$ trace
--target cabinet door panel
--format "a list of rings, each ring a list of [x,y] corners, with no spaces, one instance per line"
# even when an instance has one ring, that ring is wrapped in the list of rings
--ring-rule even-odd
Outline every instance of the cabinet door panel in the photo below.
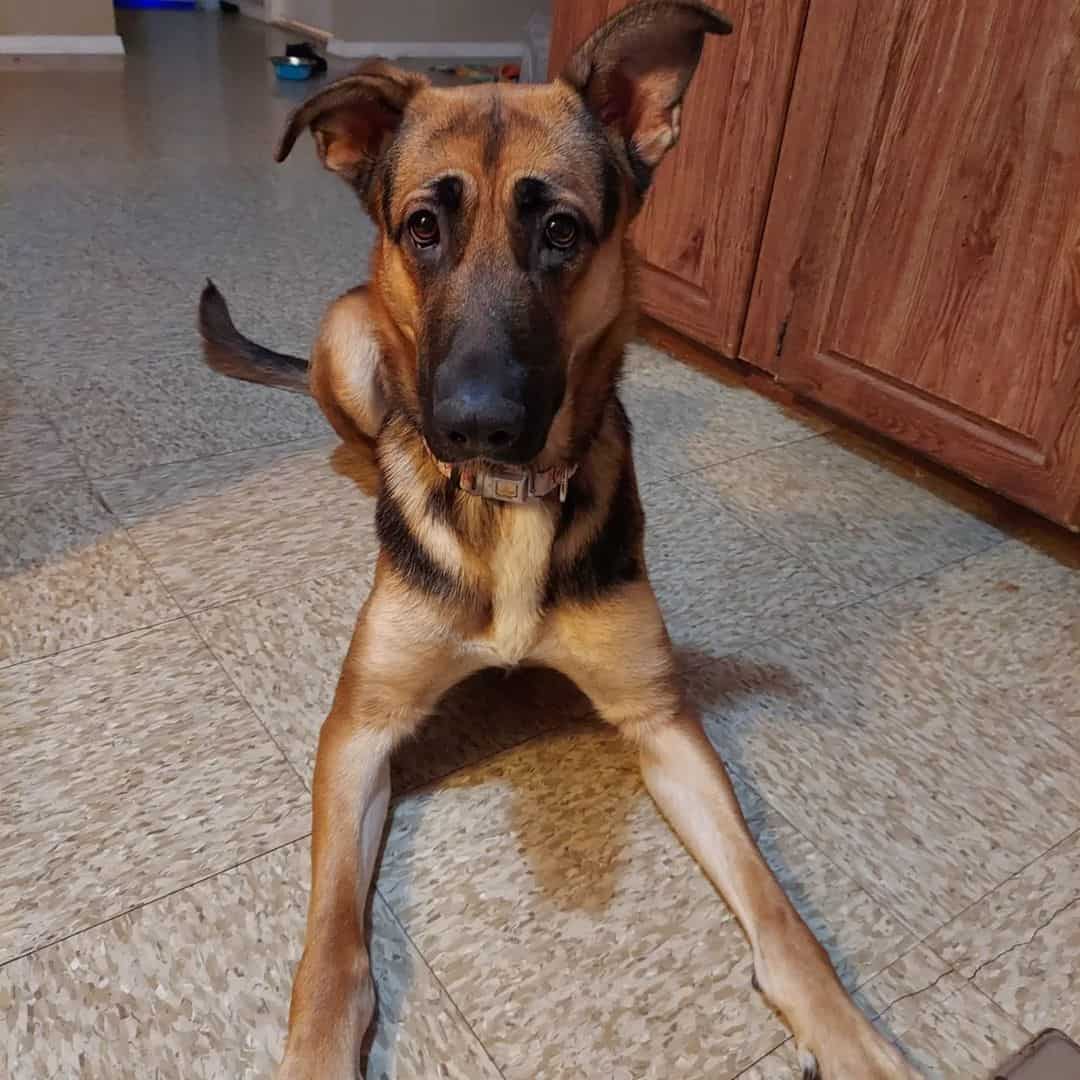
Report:
[[[735,24],[734,36],[707,39],[697,74],[684,103],[681,140],[658,169],[647,203],[634,227],[635,244],[642,257],[642,308],[657,320],[729,356],[736,355],[743,328],[803,20],[805,0],[777,4],[756,0],[734,0],[716,4]],[[564,0],[556,4],[551,70],[556,75],[575,44],[605,16],[627,5],[631,0],[577,4]]]
[[[1061,520],[1076,519],[1080,480],[1080,4],[1060,0],[812,0],[742,351],[743,358],[774,370],[781,380],[876,427]]]

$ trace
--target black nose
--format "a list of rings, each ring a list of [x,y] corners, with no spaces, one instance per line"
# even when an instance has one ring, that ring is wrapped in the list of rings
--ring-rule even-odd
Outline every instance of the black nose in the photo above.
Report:
[[[524,404],[504,395],[503,388],[494,382],[479,377],[456,383],[446,396],[439,398],[437,384],[433,417],[440,443],[449,458],[462,460],[474,457],[500,458],[511,455],[524,430],[526,416]]]

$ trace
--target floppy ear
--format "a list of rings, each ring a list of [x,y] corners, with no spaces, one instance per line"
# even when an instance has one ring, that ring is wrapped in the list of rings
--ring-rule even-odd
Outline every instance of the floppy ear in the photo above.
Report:
[[[727,34],[733,30],[732,22],[702,0],[648,0],[628,6],[599,27],[575,52],[560,77],[579,91],[591,111],[608,127],[624,139],[629,161],[641,191],[647,187],[654,169],[679,136],[679,116],[683,95],[696,69],[706,33]]]
[[[429,83],[422,75],[404,71],[383,61],[370,61],[355,72],[331,84],[293,111],[275,151],[275,160],[281,162],[286,158],[303,129],[310,127],[322,164],[358,187],[364,188],[375,164],[400,125],[406,106],[417,91]]]

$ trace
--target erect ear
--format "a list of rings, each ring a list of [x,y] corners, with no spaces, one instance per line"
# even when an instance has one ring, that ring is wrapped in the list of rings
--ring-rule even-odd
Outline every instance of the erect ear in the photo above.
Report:
[[[610,129],[614,129],[625,141],[629,161],[641,189],[647,187],[653,169],[679,137],[679,117],[683,95],[696,69],[706,34],[728,34],[734,28],[729,20],[702,0],[650,0],[629,5],[599,27],[575,52],[560,77],[579,91],[591,111]]]
[[[293,111],[275,151],[275,160],[281,162],[286,158],[303,129],[310,127],[323,165],[359,187],[365,185],[373,167],[399,127],[406,107],[414,94],[429,83],[424,76],[399,69],[383,61],[376,60],[365,64],[355,72],[331,84]]]

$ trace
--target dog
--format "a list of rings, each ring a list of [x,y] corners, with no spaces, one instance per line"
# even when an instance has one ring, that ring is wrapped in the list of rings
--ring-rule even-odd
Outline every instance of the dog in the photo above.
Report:
[[[375,1004],[363,921],[390,797],[389,756],[454,684],[486,666],[544,665],[568,675],[591,699],[599,715],[636,744],[645,784],[660,810],[739,919],[752,949],[755,986],[791,1027],[804,1075],[840,1080],[883,1080],[917,1075],[849,999],[824,952],[781,889],[748,831],[726,772],[680,688],[672,646],[647,575],[629,422],[616,393],[621,364],[635,325],[635,257],[626,233],[666,152],[679,139],[681,104],[708,35],[730,34],[731,23],[703,1],[664,0],[634,4],[612,17],[578,48],[560,77],[546,85],[433,88],[424,77],[375,60],[317,93],[291,115],[275,155],[281,162],[308,128],[323,165],[352,186],[378,229],[371,280],[330,305],[308,363],[261,347],[235,330],[222,295],[209,283],[200,303],[200,324],[210,365],[228,375],[313,395],[342,440],[374,444],[381,479],[376,515],[380,547],[372,590],[358,618],[329,716],[320,731],[313,785],[312,883],[304,949],[293,986],[282,1080],[345,1080],[353,1075]]]

